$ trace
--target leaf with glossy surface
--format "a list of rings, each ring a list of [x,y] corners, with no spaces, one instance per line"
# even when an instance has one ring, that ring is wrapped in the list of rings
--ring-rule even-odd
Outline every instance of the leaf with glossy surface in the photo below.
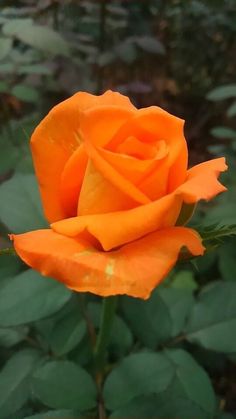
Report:
[[[56,312],[70,299],[72,293],[63,285],[56,281],[43,277],[35,271],[31,270],[27,270],[16,276],[8,279],[7,283],[4,283],[1,289],[0,296],[0,326],[8,327],[9,326],[15,326],[28,323],[47,317]]]
[[[96,407],[96,387],[92,378],[85,370],[74,363],[69,361],[53,361],[45,364],[36,371],[33,378],[33,391],[36,396],[40,400],[46,405],[53,408],[61,409],[77,409],[83,411]]]

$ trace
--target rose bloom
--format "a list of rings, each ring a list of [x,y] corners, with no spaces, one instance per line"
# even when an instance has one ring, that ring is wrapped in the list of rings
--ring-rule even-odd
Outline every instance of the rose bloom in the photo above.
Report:
[[[87,291],[103,296],[124,294],[145,299],[149,297],[151,292],[165,277],[177,261],[180,251],[184,246],[193,256],[202,255],[204,251],[200,236],[195,230],[181,226],[176,226],[177,220],[182,218],[183,210],[188,203],[193,205],[202,199],[208,200],[226,189],[217,180],[219,173],[227,169],[224,158],[219,158],[202,163],[188,170],[188,152],[183,130],[184,121],[155,106],[137,109],[128,98],[118,93],[108,91],[100,96],[80,92],[54,107],[34,131],[31,140],[32,154],[46,218],[50,224],[50,228],[12,236],[15,249],[24,262],[41,273],[64,283],[68,288],[82,292]]]

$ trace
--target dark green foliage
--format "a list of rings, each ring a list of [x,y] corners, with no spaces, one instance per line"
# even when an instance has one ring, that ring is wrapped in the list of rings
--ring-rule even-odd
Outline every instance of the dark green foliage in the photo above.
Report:
[[[208,251],[203,257],[190,264],[181,263],[147,301],[121,296],[119,301],[106,353],[106,362],[103,380],[95,373],[93,357],[94,337],[99,328],[102,300],[92,295],[76,295],[62,285],[29,269],[11,252],[2,252],[0,258],[0,419],[56,419],[103,418],[124,419],[236,419],[235,365],[236,343],[236,211],[235,153],[236,149],[236,95],[235,70],[236,0],[152,0],[146,1],[100,0],[64,1],[2,0],[0,6],[0,248],[11,248],[7,233],[21,233],[29,230],[48,227],[41,206],[29,148],[29,138],[40,120],[52,106],[80,89],[99,94],[109,88],[128,94],[137,107],[158,105],[185,119],[191,165],[215,156],[226,155],[229,171],[221,178],[229,191],[210,203],[183,207],[179,224],[186,223],[195,209],[192,224],[197,228]]]

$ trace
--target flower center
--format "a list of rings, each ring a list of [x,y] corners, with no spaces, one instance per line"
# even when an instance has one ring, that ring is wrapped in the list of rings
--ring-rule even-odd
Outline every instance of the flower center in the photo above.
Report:
[[[117,152],[121,154],[125,154],[142,160],[155,159],[159,160],[166,156],[168,152],[168,148],[164,140],[162,140],[150,143],[145,143],[133,136],[128,136],[123,142],[119,144],[117,148]]]

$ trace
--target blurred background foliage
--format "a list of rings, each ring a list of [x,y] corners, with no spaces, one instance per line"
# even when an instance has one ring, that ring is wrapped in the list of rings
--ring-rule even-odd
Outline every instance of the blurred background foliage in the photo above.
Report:
[[[230,169],[222,178],[230,190],[210,203],[204,203],[199,206],[191,223],[201,229],[205,226],[236,224],[236,0],[63,0],[0,0],[0,216],[1,224],[0,247],[10,246],[7,237],[8,231],[20,232],[45,226],[35,182],[28,142],[33,129],[52,106],[79,90],[101,93],[107,89],[117,90],[129,96],[137,107],[157,105],[185,119],[191,165],[213,157],[225,155]],[[233,419],[236,415],[236,240],[230,237],[225,243],[192,264],[182,264],[147,302],[121,297],[108,351],[108,375],[102,396],[109,416],[113,418],[130,417],[170,419]],[[3,255],[0,260],[0,395],[0,418],[13,419],[29,418],[42,419],[52,417],[77,418],[89,414],[97,419],[96,392],[91,376],[91,348],[88,330],[98,327],[98,317],[101,307],[99,298],[74,295],[59,284],[42,278],[36,273],[26,269],[15,256]],[[134,383],[126,388],[122,374]],[[120,359],[124,360],[110,373],[111,366]],[[154,380],[152,370],[156,372]]]

